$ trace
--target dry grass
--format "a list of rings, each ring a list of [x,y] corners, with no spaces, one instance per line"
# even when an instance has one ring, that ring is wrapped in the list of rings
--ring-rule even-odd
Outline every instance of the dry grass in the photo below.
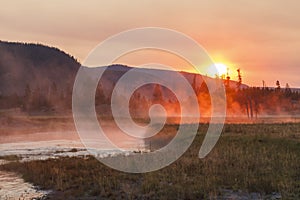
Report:
[[[242,124],[240,125],[226,125],[222,136],[213,151],[204,159],[198,159],[197,156],[207,125],[202,125],[198,134],[191,148],[178,160],[169,166],[156,172],[141,174],[129,174],[116,171],[105,166],[92,157],[84,158],[68,158],[52,159],[44,161],[33,161],[25,163],[15,162],[1,166],[2,170],[15,171],[23,175],[25,180],[48,189],[52,189],[56,191],[49,199],[93,199],[97,198],[106,199],[208,199],[220,196],[222,189],[241,190],[248,192],[257,192],[263,194],[268,194],[274,192],[280,192],[284,199],[300,199],[300,124]],[[175,127],[169,127],[169,131]]]

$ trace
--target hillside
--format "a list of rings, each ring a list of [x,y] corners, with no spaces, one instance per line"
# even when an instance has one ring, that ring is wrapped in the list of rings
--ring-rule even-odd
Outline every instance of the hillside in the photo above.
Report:
[[[80,63],[70,55],[56,48],[46,46],[39,44],[32,44],[0,41],[0,108],[6,108],[21,107],[24,109],[34,110],[44,109],[47,107],[70,108],[71,100],[71,94],[74,81],[77,71],[80,67]],[[111,65],[108,69],[101,82],[105,93],[109,95],[119,78],[131,68],[123,65]],[[182,73],[192,85],[192,83],[195,76],[199,82],[202,82],[202,76],[183,72]],[[164,73],[166,77],[172,77],[173,71],[160,70],[158,73]],[[151,95],[154,86],[146,87],[148,95]],[[140,69],[141,74],[153,69]],[[237,84],[231,81],[231,85],[235,86]],[[162,93],[166,93],[165,88]]]
[[[0,109],[18,108],[22,111],[30,113],[37,112],[44,112],[63,113],[66,111],[71,111],[72,95],[72,89],[76,74],[81,65],[75,58],[56,48],[37,44],[16,43],[0,41]],[[300,96],[298,91],[294,90],[278,90],[271,88],[251,88],[246,85],[242,84],[239,91],[237,88],[237,82],[231,80],[228,82],[224,81],[226,86],[227,102],[227,114],[236,116],[245,115],[252,118],[261,114],[265,115],[286,114],[290,114],[294,115],[300,113]],[[169,89],[156,84],[149,84],[139,88],[132,96],[130,107],[132,115],[139,117],[148,117],[148,108],[154,103],[159,103],[167,108],[167,112],[171,115],[180,115],[180,106],[174,94]],[[115,64],[108,67],[99,83],[96,94],[96,108],[98,114],[107,115],[111,115],[110,103],[112,90],[118,81],[125,73],[134,68],[118,64]],[[211,81],[216,79],[196,74],[184,72],[180,72],[187,80],[191,85],[197,95],[201,113],[209,115],[211,111],[210,98],[206,85],[202,80]],[[143,79],[144,75],[151,71],[160,74],[174,82],[175,87],[179,87],[182,83],[176,79],[175,72],[166,70],[138,68],[135,72],[136,80]],[[191,105],[187,102],[191,109],[196,109],[195,105]],[[120,100],[124,99],[124,95],[119,93]]]
[[[66,89],[67,85],[70,87],[80,65],[73,57],[60,50],[59,49],[38,44],[14,43],[1,41],[0,44],[0,94],[4,96],[15,94],[20,95],[24,95],[26,86],[28,86],[33,90],[39,87],[42,91],[47,91],[49,86],[55,83],[57,85],[58,89],[62,91]]]

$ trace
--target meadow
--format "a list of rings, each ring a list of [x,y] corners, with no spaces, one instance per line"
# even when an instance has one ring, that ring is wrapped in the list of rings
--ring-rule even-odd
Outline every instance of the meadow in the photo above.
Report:
[[[27,181],[43,189],[50,189],[54,191],[46,199],[222,199],[226,192],[243,192],[248,194],[255,193],[266,199],[271,199],[271,194],[279,194],[284,199],[300,199],[300,123],[287,123],[267,124],[261,123],[259,124],[226,124],[220,139],[211,153],[202,160],[197,157],[199,149],[207,129],[208,124],[201,124],[197,135],[192,145],[181,158],[163,169],[153,172],[141,174],[129,174],[114,170],[102,164],[92,156],[72,158],[66,157],[56,159],[40,160],[25,162],[21,162],[14,158],[10,157],[13,162],[0,166],[1,170],[17,172]],[[167,131],[152,141],[154,148],[156,143],[160,144],[162,138],[167,141],[170,136]],[[168,125],[167,130],[177,129],[177,125]]]

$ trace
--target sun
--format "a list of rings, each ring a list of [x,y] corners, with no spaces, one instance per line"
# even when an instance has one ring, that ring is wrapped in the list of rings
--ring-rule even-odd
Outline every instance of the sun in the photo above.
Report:
[[[218,72],[218,74],[219,76],[226,75],[228,71],[229,67],[228,69],[228,66],[222,63],[216,63],[214,64]]]
[[[206,68],[206,75],[210,76],[211,77],[215,77],[224,78],[224,80],[227,76],[228,74],[229,78],[234,70],[234,67],[233,69],[232,64],[228,64],[223,62],[217,62],[213,64]]]

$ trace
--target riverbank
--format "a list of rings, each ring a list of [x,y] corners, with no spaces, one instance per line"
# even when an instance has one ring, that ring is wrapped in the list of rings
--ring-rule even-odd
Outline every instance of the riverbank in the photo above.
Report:
[[[300,186],[299,182],[300,172],[300,123],[280,123],[278,124],[233,124],[225,125],[221,138],[211,153],[204,160],[197,157],[199,149],[208,125],[201,125],[197,136],[194,142],[187,152],[178,160],[167,167],[158,171],[142,174],[130,174],[119,172],[109,168],[90,156],[84,158],[74,157],[66,157],[26,162],[12,162],[0,167],[3,170],[20,174],[24,180],[44,189],[54,191],[46,198],[53,199],[152,199],[225,199],[229,196],[239,199],[281,199],[300,199]],[[167,132],[164,138],[170,137]]]

